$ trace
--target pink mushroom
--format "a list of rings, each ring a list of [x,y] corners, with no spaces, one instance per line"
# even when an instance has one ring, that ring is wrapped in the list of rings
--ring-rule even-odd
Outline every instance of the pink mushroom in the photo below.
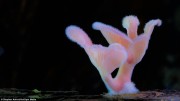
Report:
[[[75,42],[81,46],[85,51],[89,57],[92,63],[97,69],[98,70],[103,81],[108,90],[108,93],[112,95],[117,94],[137,93],[139,91],[131,80],[132,73],[135,66],[135,65],[141,61],[148,47],[148,44],[153,30],[155,25],[161,26],[161,20],[158,19],[149,21],[145,26],[144,31],[145,32],[139,35],[137,34],[137,30],[139,23],[139,19],[135,16],[127,16],[123,19],[122,24],[123,22],[123,26],[127,31],[127,36],[126,34],[111,26],[98,22],[93,23],[92,27],[96,30],[100,30],[103,35],[110,45],[107,47],[101,45],[93,44],[91,40],[85,32],[80,28],[74,25],[69,26],[67,27],[65,32],[67,36],[71,41]],[[111,74],[116,68],[119,68],[117,75],[113,78]]]

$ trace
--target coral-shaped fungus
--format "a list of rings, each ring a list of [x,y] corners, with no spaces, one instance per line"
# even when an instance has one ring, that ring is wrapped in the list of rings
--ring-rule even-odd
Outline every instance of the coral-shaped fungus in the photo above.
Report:
[[[89,57],[92,63],[97,69],[104,83],[108,90],[108,93],[112,95],[117,94],[133,93],[137,93],[139,91],[131,80],[132,73],[135,66],[135,65],[141,61],[148,47],[148,44],[153,30],[155,25],[160,26],[161,24],[161,20],[157,19],[155,20],[151,20],[147,23],[146,24],[144,28],[144,33],[143,33],[139,35],[137,34],[137,30],[139,23],[139,19],[135,16],[127,16],[123,18],[122,23],[123,27],[127,30],[127,35],[120,31],[118,29],[106,24],[99,22],[94,22],[92,26],[94,30],[100,30],[103,35],[110,45],[107,47],[101,45],[93,44],[91,40],[85,32],[80,28],[74,25],[71,25],[66,28],[65,32],[67,36],[71,41],[75,42],[81,46],[85,51]],[[111,74],[116,68],[119,68],[117,75],[113,78]]]

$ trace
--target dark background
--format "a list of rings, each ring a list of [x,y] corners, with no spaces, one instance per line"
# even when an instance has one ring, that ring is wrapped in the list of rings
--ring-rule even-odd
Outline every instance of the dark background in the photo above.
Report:
[[[173,89],[180,90],[180,69],[179,64],[180,54],[179,50],[180,46],[180,3],[176,0],[101,0],[97,1],[89,0],[12,0],[0,0],[0,88],[38,89],[41,90],[63,90],[67,91],[71,90],[75,90],[85,94],[100,94],[107,91],[95,67],[92,65],[83,49],[76,44],[67,39],[64,32],[66,27],[72,24],[77,25],[86,31],[93,41],[94,43],[109,46],[99,31],[93,30],[91,26],[93,22],[100,21],[111,25],[118,28],[122,31],[126,31],[122,26],[121,22],[123,17],[129,15],[135,15],[139,18],[140,22],[138,33],[143,33],[144,24],[150,20],[158,18],[163,22],[161,27],[155,27],[150,42],[149,47],[142,61],[136,65],[133,75],[132,80],[141,91],[159,89]]]

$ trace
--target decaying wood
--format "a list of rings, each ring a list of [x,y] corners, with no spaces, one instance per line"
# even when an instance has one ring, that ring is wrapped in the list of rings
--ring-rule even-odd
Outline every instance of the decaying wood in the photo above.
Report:
[[[74,91],[46,91],[32,90],[20,89],[12,88],[9,88],[5,89],[0,89],[0,95],[1,101],[3,101],[3,99],[27,99],[42,100],[47,100],[52,101],[50,100],[57,101],[72,101],[76,100],[81,101],[118,101],[134,100],[135,101],[140,100],[147,101],[145,100],[152,101],[150,100],[157,101],[155,100],[172,101],[180,101],[180,91],[172,90],[174,91],[164,90],[147,91],[143,91],[136,94],[126,94],[111,96],[107,94],[91,95],[85,95],[78,93],[80,92]]]
[[[125,94],[113,96],[107,95],[107,94],[103,96],[106,97],[107,99],[122,100],[126,100],[130,99],[135,100],[151,100],[166,101],[180,101],[180,93],[179,91],[175,91],[174,89],[174,91],[164,90],[157,90],[153,91],[143,91],[136,94]]]

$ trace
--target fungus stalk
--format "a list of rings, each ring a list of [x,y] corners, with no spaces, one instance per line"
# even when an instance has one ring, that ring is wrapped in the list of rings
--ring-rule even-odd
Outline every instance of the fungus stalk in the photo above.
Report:
[[[160,26],[161,24],[161,20],[157,19],[155,20],[151,20],[147,23],[146,24],[144,28],[144,33],[143,33],[139,35],[137,34],[137,30],[139,23],[139,19],[135,16],[127,16],[123,18],[122,23],[123,27],[127,30],[127,35],[119,30],[118,29],[106,24],[100,22],[96,22],[92,24],[93,29],[98,30],[101,32],[109,44],[109,46],[107,47],[101,45],[93,44],[91,40],[87,34],[79,27],[74,25],[71,25],[66,28],[65,32],[68,38],[79,45],[84,49],[93,65],[96,67],[110,95],[123,94],[136,93],[140,91],[135,87],[135,85],[131,80],[131,78],[135,65],[141,61],[148,47],[148,44],[153,30],[155,25]],[[119,68],[117,75],[113,78],[111,74],[116,68]]]

